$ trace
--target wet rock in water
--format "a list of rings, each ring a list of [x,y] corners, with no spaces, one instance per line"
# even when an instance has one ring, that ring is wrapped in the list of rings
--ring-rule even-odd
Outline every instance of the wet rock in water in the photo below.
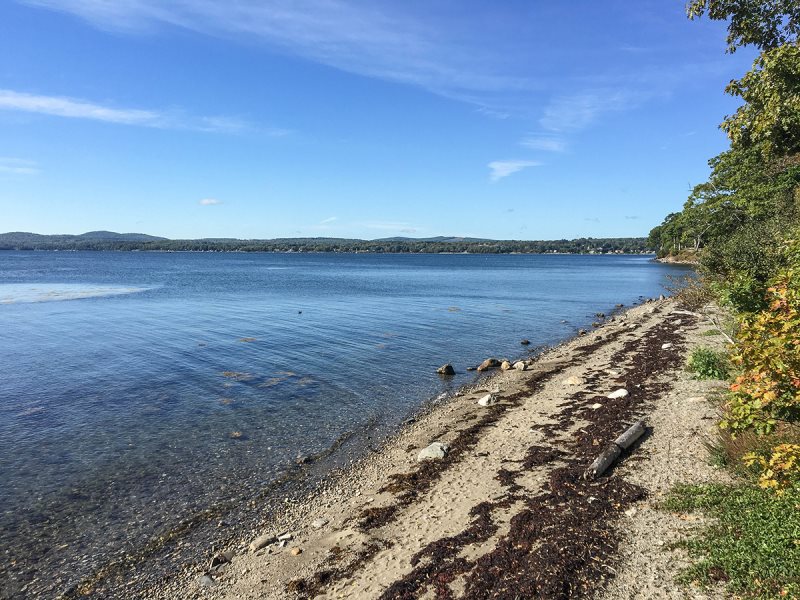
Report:
[[[439,442],[434,442],[420,451],[417,457],[417,462],[422,462],[426,460],[439,459],[444,458],[448,451],[448,447],[446,444]]]
[[[488,358],[481,363],[477,368],[477,371],[482,372],[491,369],[496,368],[500,366],[500,361],[495,358]]]
[[[605,318],[606,314],[602,312],[599,312],[595,313],[595,315],[597,318],[601,319]]]
[[[250,551],[254,552],[266,546],[271,544],[277,540],[276,536],[272,534],[264,534],[254,539],[249,545]]]
[[[518,361],[513,364],[513,368],[516,370],[525,371],[527,368],[527,364],[523,361]]]
[[[587,331],[583,329],[581,329],[578,331],[578,335],[581,336],[583,336],[587,334]]]
[[[480,398],[477,403],[481,406],[487,407],[496,404],[497,398],[494,394],[490,393]]]
[[[314,520],[311,524],[312,528],[319,529],[323,527],[328,524],[328,520],[324,518],[319,518]]]
[[[478,367],[472,366],[470,366],[465,369],[468,371],[474,371],[478,370]]]
[[[583,384],[583,380],[579,377],[575,376],[572,376],[567,378],[561,383],[565,386],[574,386],[581,385]]]
[[[622,388],[618,389],[611,393],[606,397],[609,399],[618,399],[626,397],[629,393],[626,389]]]
[[[597,322],[593,322],[592,325],[592,327],[597,328],[601,326],[601,323]]]
[[[673,347],[673,344],[671,343],[664,343],[661,347],[662,350],[665,350]]]
[[[437,369],[437,373],[441,375],[450,376],[455,375],[455,371],[452,364],[448,363],[444,365]]]
[[[504,360],[501,364],[500,368],[502,369],[500,370],[506,371],[512,369],[512,366],[510,362],[506,360]]]
[[[527,339],[522,339],[520,343],[525,346],[530,345],[530,341]]]
[[[620,303],[618,304],[616,304],[616,308],[623,308],[624,306],[624,304]]]

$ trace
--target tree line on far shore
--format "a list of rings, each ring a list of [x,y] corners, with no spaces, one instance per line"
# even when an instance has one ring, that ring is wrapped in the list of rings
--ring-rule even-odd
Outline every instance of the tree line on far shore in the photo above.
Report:
[[[585,254],[624,253],[637,254],[653,252],[648,246],[646,238],[583,238],[571,240],[536,241],[457,240],[439,241],[409,239],[405,240],[366,240],[331,238],[292,238],[268,240],[209,239],[187,240],[174,240],[159,238],[134,240],[126,239],[89,239],[78,236],[35,236],[28,234],[0,234],[0,250],[118,251],[172,251],[195,252],[327,252],[350,253],[446,253],[501,254],[521,253],[530,254],[556,253]]]

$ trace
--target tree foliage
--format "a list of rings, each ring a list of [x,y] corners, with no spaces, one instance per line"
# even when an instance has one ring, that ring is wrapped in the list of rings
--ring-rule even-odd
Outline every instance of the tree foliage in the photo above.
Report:
[[[727,93],[743,99],[744,103],[735,113],[724,121],[721,126],[730,139],[733,148],[756,148],[766,157],[796,155],[800,150],[800,45],[788,44],[763,52],[756,60],[752,70],[739,80],[732,81],[726,89]]]
[[[703,276],[722,301],[735,310],[739,326],[731,357],[739,372],[729,392],[722,426],[735,434],[750,430],[765,435],[780,427],[796,428],[800,412],[800,199],[800,0],[692,0],[687,8],[688,16],[728,21],[728,52],[750,44],[762,50],[750,71],[728,85],[725,92],[742,100],[742,105],[720,125],[730,140],[730,148],[709,161],[711,171],[708,180],[694,187],[681,212],[669,214],[649,235],[661,254],[676,253],[687,247],[699,252]],[[776,491],[800,479],[800,444],[770,441],[771,451],[746,458],[750,465],[761,469],[760,484]]]
[[[727,41],[729,52],[734,52],[739,46],[754,45],[763,51],[796,41],[800,30],[800,0],[692,0],[687,7],[687,14],[692,20],[704,16],[714,20],[729,21]]]

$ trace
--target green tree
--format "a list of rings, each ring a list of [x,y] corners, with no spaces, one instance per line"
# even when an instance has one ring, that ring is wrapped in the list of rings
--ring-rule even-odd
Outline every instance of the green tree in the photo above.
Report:
[[[740,46],[753,45],[765,51],[786,44],[796,42],[800,29],[800,0],[692,0],[687,7],[687,14],[692,20],[705,15],[712,20],[729,21],[727,41],[729,52],[734,52]]]

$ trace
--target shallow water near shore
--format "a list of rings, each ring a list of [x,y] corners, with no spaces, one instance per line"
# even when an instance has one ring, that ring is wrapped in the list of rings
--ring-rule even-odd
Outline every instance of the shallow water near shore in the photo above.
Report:
[[[531,349],[560,342],[595,320],[594,314],[662,293],[666,275],[685,272],[681,267],[654,263],[646,256],[250,254],[0,252],[0,480],[0,547],[5,551],[2,579],[67,581],[93,567],[98,555],[127,552],[190,515],[221,502],[244,502],[301,458],[325,451],[346,433],[357,430],[388,431],[428,400],[475,379],[465,369],[490,355],[513,357],[527,353],[518,341],[529,338]],[[458,375],[445,381],[434,373],[445,361],[454,364]]]

